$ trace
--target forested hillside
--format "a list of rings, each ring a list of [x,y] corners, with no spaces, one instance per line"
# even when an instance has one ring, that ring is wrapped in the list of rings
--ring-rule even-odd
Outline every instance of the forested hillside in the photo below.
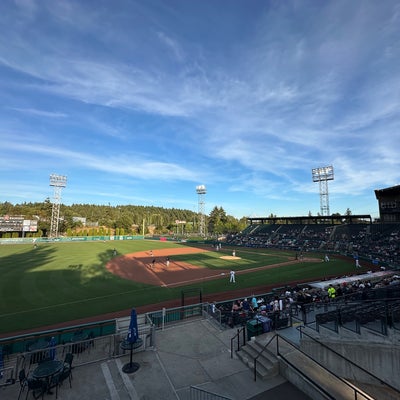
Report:
[[[84,204],[73,204],[69,206],[61,204],[60,210],[59,233],[67,236],[126,234],[161,234],[176,233],[180,235],[189,235],[198,232],[199,216],[196,212],[189,210],[148,206],[124,205],[119,206]],[[51,200],[47,199],[43,202],[14,204],[8,202],[0,203],[0,216],[21,216],[25,219],[38,220],[38,234],[28,233],[25,236],[46,236],[50,229],[52,206]],[[246,217],[239,220],[231,216],[227,216],[222,207],[214,207],[210,214],[206,216],[207,231],[211,234],[220,234],[230,232],[238,232],[246,226]],[[2,237],[18,237],[22,232],[9,232],[2,233]]]

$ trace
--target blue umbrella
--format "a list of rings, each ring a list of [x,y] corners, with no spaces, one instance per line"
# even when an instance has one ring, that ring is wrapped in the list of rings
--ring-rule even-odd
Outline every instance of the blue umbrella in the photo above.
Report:
[[[126,373],[132,373],[138,370],[140,365],[132,361],[132,356],[134,344],[140,340],[138,336],[138,330],[137,317],[136,310],[133,308],[131,311],[131,316],[129,328],[127,337],[125,341],[127,343],[130,345],[130,362],[123,366],[122,371]]]
[[[136,342],[138,339],[138,330],[137,317],[136,310],[133,308],[131,312],[131,316],[130,323],[128,331],[127,342],[132,344]]]
[[[56,353],[56,349],[55,347],[57,343],[54,337],[52,337],[49,343],[50,350],[49,351],[49,356],[53,361],[55,358]]]

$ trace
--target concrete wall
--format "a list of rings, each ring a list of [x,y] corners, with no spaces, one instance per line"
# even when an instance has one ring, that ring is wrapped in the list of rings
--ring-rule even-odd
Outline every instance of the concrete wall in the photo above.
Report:
[[[282,360],[280,360],[280,374],[290,382],[304,393],[314,400],[325,400],[329,398],[311,383],[304,379],[304,377],[294,369]]]
[[[387,337],[369,332],[366,337],[347,331],[341,331],[338,335],[332,332],[320,332],[320,336],[314,330],[312,336],[315,337],[325,345],[353,362],[356,365],[346,362],[332,351],[322,346],[306,336],[303,336],[300,346],[302,350],[327,368],[331,370],[338,375],[344,378],[375,385],[381,385],[379,379],[388,383],[400,391],[400,342],[396,335],[392,335]],[[375,376],[379,378],[375,379],[370,375],[362,371],[361,367]]]

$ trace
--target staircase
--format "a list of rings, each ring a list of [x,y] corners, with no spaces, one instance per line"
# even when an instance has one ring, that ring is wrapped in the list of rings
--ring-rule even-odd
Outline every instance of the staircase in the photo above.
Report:
[[[266,380],[280,374],[288,380],[295,384],[301,390],[312,398],[344,400],[353,400],[357,398],[364,400],[392,400],[396,399],[388,389],[365,387],[361,388],[358,382],[351,382],[331,373],[321,365],[317,363],[305,354],[298,350],[297,347],[283,339],[279,339],[279,358],[276,353],[277,349],[275,344],[273,343],[265,348],[266,344],[273,340],[275,336],[271,333],[267,333],[258,336],[249,341],[235,354],[252,370],[254,369],[254,358],[258,356],[256,369],[257,377]],[[369,395],[365,392],[378,393],[377,397]]]
[[[257,376],[263,379],[267,379],[271,377],[277,376],[279,373],[279,362],[276,356],[271,353],[265,349],[257,359]],[[252,338],[254,339],[249,341],[236,353],[240,360],[241,359],[243,363],[253,370],[254,366],[254,360],[257,355],[263,350],[264,344],[257,341],[255,337]]]

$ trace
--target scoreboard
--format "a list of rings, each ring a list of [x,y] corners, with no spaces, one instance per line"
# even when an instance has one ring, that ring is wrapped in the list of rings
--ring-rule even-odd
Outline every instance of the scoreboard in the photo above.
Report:
[[[0,216],[0,232],[36,232],[38,225],[37,220],[27,220],[22,216],[12,216],[6,215],[4,216]]]

